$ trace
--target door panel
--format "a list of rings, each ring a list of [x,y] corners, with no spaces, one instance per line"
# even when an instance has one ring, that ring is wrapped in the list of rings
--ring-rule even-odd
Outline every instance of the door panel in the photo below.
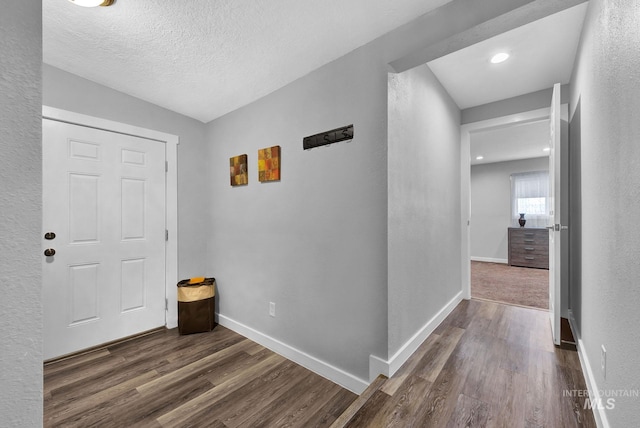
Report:
[[[136,179],[123,178],[121,182],[121,208],[122,240],[125,241],[135,239],[145,239],[145,230],[144,226],[145,220],[145,200],[147,199],[145,187],[146,184],[144,180]]]
[[[123,260],[121,263],[121,285],[120,289],[121,301],[121,312],[143,308],[145,305],[144,275],[145,277],[145,259],[138,259],[134,260]]]
[[[45,258],[43,265],[44,320],[45,337],[44,346],[45,359],[53,358],[164,325],[165,319],[165,148],[163,143],[101,130],[44,119],[43,124],[43,232],[56,232],[56,239],[45,242],[44,246],[57,250],[54,256]]]
[[[99,302],[98,303],[99,295],[98,290],[99,264],[84,264],[86,265],[69,266],[69,285],[71,297],[70,306],[70,320],[69,325],[75,324],[92,320],[99,318],[98,310]]]

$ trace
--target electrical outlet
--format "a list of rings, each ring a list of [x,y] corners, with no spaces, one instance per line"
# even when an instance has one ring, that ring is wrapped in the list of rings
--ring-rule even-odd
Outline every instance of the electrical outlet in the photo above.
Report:
[[[605,345],[601,345],[601,369],[604,379],[606,379],[606,350],[604,346]]]
[[[275,302],[270,302],[269,305],[269,315],[273,317],[275,317]]]

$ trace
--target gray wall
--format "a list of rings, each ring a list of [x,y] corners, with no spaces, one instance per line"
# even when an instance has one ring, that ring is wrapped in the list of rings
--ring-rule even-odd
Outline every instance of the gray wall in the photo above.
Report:
[[[471,257],[506,262],[508,257],[508,243],[507,228],[511,226],[511,187],[510,175],[516,173],[549,170],[549,157],[544,157],[476,165],[471,165],[471,212],[470,235]]]
[[[36,427],[42,425],[42,364],[41,249],[42,195],[41,172],[41,90],[40,77],[42,52],[41,1],[4,2],[0,20],[0,131],[2,135],[0,139],[0,203],[2,219],[0,223],[0,283],[3,287],[0,304],[0,427]]]
[[[582,249],[579,253],[572,252],[574,266],[571,302],[587,356],[599,390],[637,390],[640,386],[639,356],[640,352],[640,297],[638,251],[640,231],[633,220],[640,209],[640,121],[637,116],[640,109],[640,27],[638,23],[640,9],[637,0],[620,0],[616,1],[590,0],[571,85],[571,125],[573,154],[577,152],[581,161],[578,169],[572,170],[572,189],[581,193],[571,200],[580,207],[573,207],[573,213],[581,209],[581,239],[576,240]],[[605,411],[610,425],[616,427],[637,426],[640,408],[638,398],[616,398],[614,409]],[[600,345],[607,349],[607,367],[606,380],[600,369]]]
[[[49,106],[177,135],[181,138],[178,147],[178,274],[180,278],[204,275],[206,263],[206,244],[205,237],[208,224],[206,213],[200,207],[204,206],[208,197],[206,193],[205,179],[207,167],[206,161],[202,154],[205,150],[205,125],[200,122],[90,81],[51,66],[43,64],[43,104]]]
[[[389,63],[430,45],[440,43],[455,33],[465,32],[465,43],[481,40],[510,19],[492,19],[530,2],[526,0],[491,0],[483,3],[455,0],[328,64],[262,99],[210,123],[208,131],[209,150],[208,154],[210,207],[208,213],[211,223],[208,239],[208,274],[218,278],[219,313],[365,380],[369,378],[368,357],[374,355],[386,360],[388,356],[387,217],[387,78]],[[282,146],[282,182],[262,184],[257,182],[256,149],[273,145]],[[306,151],[301,149],[303,137],[351,123],[355,126],[355,137],[352,142]],[[249,185],[241,188],[230,188],[228,167],[229,157],[246,153],[249,157]],[[398,330],[392,349],[413,328],[420,323],[412,320]],[[277,304],[277,317],[268,317],[268,307],[270,300]],[[456,261],[442,266],[458,267],[456,273],[441,273],[450,280],[460,272]],[[446,288],[436,293],[438,302],[451,292]],[[450,197],[459,199],[459,186]],[[448,219],[442,227],[448,228],[451,223]]]
[[[361,50],[329,64],[263,99],[212,122],[209,126],[209,191],[211,195],[208,274],[217,278],[220,314],[250,327],[361,378],[368,380],[368,354],[386,355],[386,277],[386,205],[386,71],[382,63],[372,61],[371,53]],[[282,153],[282,178],[280,182],[259,183],[257,175],[257,149],[279,145]],[[302,137],[353,123],[355,136],[352,141],[304,151]],[[229,157],[248,154],[249,184],[243,187],[231,187],[229,181]],[[276,302],[276,318],[268,316],[269,301]]]
[[[389,75],[388,128],[388,268],[389,358],[397,351],[461,290],[460,190],[460,110],[426,64],[402,73]]]

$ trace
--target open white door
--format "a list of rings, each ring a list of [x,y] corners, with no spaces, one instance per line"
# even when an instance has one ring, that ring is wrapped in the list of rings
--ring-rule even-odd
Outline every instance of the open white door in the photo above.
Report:
[[[561,85],[558,83],[554,85],[550,113],[550,145],[549,168],[549,236],[549,300],[550,318],[554,345],[560,345],[561,290],[561,230],[566,227],[561,225],[561,109]]]

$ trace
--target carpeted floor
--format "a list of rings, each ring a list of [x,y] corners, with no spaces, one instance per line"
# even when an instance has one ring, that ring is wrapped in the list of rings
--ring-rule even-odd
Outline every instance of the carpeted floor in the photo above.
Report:
[[[471,261],[471,297],[543,309],[548,309],[548,279],[549,271],[544,269],[513,267],[505,264]]]

